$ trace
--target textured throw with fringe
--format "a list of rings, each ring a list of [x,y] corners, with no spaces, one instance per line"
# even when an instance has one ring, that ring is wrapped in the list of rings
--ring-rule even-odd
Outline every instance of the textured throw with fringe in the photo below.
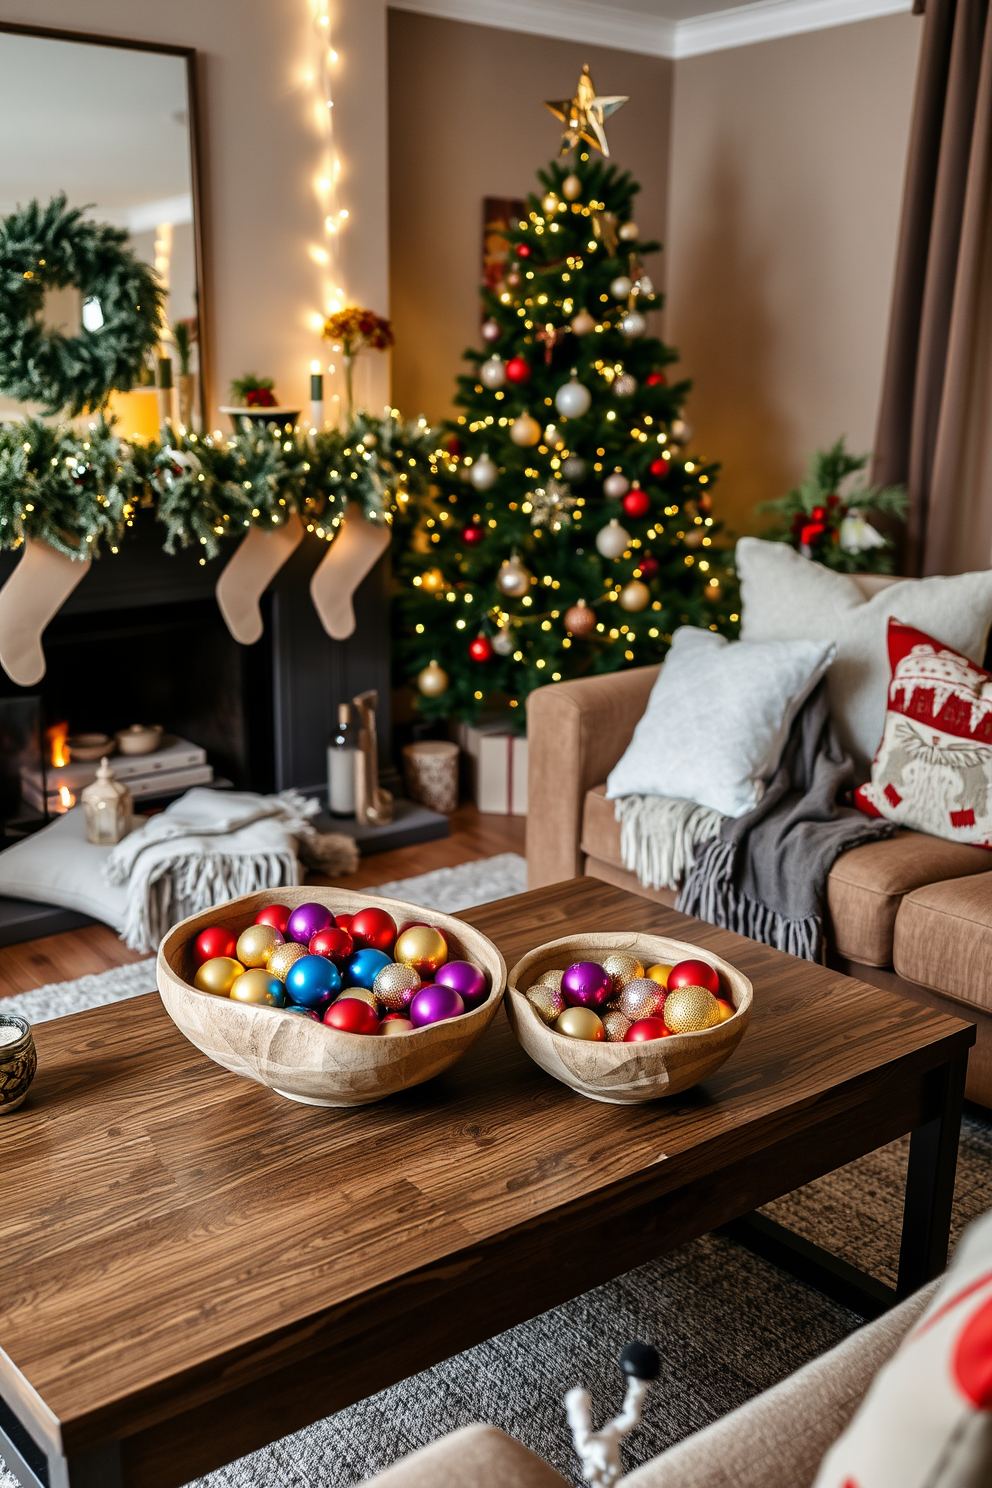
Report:
[[[103,869],[108,883],[127,886],[127,912],[121,936],[132,950],[152,951],[173,924],[225,900],[264,889],[301,883],[302,863],[335,877],[356,869],[359,854],[352,837],[318,833],[311,822],[320,805],[291,790],[269,797],[248,793],[193,789],[115,846]]]
[[[625,868],[634,873],[642,884],[653,889],[677,889],[684,880],[698,846],[716,836],[723,820],[721,812],[685,799],[634,795],[616,800],[615,816],[621,827],[621,854]]]

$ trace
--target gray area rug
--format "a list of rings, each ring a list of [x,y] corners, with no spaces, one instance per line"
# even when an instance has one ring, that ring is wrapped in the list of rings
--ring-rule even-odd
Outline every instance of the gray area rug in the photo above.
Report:
[[[491,1422],[531,1446],[573,1483],[582,1482],[564,1418],[563,1394],[577,1382],[591,1388],[597,1419],[616,1412],[623,1394],[617,1356],[633,1337],[656,1343],[662,1358],[662,1376],[647,1401],[644,1423],[625,1443],[624,1463],[629,1470],[759,1393],[845,1337],[859,1322],[852,1314],[725,1239],[709,1235],[197,1481],[194,1488],[347,1488],[454,1428],[478,1420]],[[768,1206],[774,1217],[886,1281],[895,1282],[908,1144],[906,1137]],[[382,893],[448,912],[522,891],[524,859],[506,855],[379,886]],[[153,989],[153,961],[4,998],[4,1005],[37,1022]],[[972,1108],[963,1123],[951,1243],[970,1220],[992,1206],[992,1116]],[[0,1463],[0,1488],[18,1487]]]

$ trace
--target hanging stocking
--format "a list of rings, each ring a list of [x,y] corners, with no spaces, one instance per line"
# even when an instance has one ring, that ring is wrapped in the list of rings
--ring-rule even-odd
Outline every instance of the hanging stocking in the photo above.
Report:
[[[252,527],[227,564],[217,582],[215,593],[220,610],[231,634],[240,644],[249,645],[259,640],[263,632],[263,622],[259,606],[262,594],[302,541],[305,531],[300,519],[294,512],[283,525],[267,531],[259,527]]]
[[[70,559],[44,542],[27,537],[25,541],[23,555],[9,578],[0,590],[0,663],[10,679],[20,686],[34,686],[45,676],[46,665],[41,639],[44,630],[89,570],[90,560]]]
[[[324,629],[333,640],[345,640],[354,632],[356,623],[352,600],[355,591],[389,545],[391,533],[388,525],[368,522],[358,503],[349,503],[346,515],[330,548],[312,576],[310,588],[313,603]]]

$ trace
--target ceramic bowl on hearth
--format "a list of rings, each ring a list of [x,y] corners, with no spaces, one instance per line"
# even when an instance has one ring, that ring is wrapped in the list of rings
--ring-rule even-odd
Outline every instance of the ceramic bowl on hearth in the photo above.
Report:
[[[526,954],[510,971],[505,1009],[512,1027],[525,1052],[550,1075],[591,1100],[617,1104],[640,1103],[681,1093],[711,1075],[732,1055],[746,1031],[751,1015],[752,983],[730,963],[704,948],[662,936],[624,932],[582,934],[551,941]],[[594,1042],[567,1036],[547,1026],[525,994],[546,972],[582,961],[600,962],[613,951],[634,955],[644,966],[671,965],[686,959],[703,960],[719,972],[722,996],[734,1005],[734,1015],[719,1025],[703,1030],[635,1043]]]
[[[157,959],[157,983],[165,1009],[182,1033],[209,1058],[234,1074],[257,1081],[289,1099],[316,1106],[362,1106],[422,1083],[452,1066],[485,1031],[502,1001],[506,983],[506,965],[496,946],[478,930],[451,915],[429,912],[429,922],[441,930],[449,944],[449,959],[469,960],[486,973],[490,989],[486,1000],[466,1014],[394,1037],[348,1033],[284,1010],[246,1004],[193,988],[192,942],[202,929],[220,924],[240,935],[264,906],[276,902],[293,908],[304,903],[321,903],[333,912],[351,914],[375,906],[385,909],[400,926],[407,921],[424,922],[423,906],[342,889],[310,886],[268,889],[220,905],[182,921],[162,940]]]

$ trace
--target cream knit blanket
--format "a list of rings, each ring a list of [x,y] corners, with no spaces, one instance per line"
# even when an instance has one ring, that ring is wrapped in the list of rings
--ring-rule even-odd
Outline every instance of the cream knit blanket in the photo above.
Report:
[[[615,816],[621,825],[621,852],[624,865],[645,887],[678,889],[692,863],[697,845],[716,837],[724,817],[720,812],[685,799],[633,795],[616,800]]]

